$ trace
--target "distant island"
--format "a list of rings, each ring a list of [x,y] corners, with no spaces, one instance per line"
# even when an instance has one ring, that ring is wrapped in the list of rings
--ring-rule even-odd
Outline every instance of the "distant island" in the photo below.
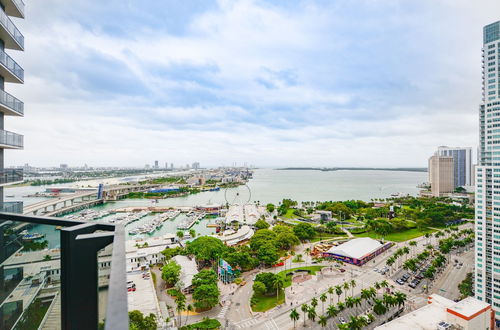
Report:
[[[362,171],[367,170],[390,171],[395,171],[418,172],[427,172],[427,168],[370,168],[348,167],[338,167],[326,168],[304,167],[291,167],[287,168],[279,168],[275,170],[309,170],[328,171],[351,170],[360,170]]]

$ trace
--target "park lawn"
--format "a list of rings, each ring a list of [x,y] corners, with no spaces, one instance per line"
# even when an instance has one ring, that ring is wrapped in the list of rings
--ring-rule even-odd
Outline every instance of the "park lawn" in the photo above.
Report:
[[[338,237],[346,236],[347,234],[343,232],[342,233],[336,234],[326,233],[322,233],[321,236],[316,236],[309,241],[311,242],[316,242],[327,239]]]
[[[298,217],[294,214],[295,209],[291,208],[289,209],[288,209],[284,216],[284,217],[290,219],[294,219]]]
[[[280,292],[278,299],[274,296],[267,296],[254,294],[254,298],[255,302],[256,303],[251,306],[253,312],[264,312],[275,307],[284,303],[285,303],[285,296],[283,288]]]
[[[285,276],[287,273],[298,270],[309,270],[311,275],[315,275],[317,271],[318,271],[325,267],[326,266],[308,266],[304,267],[301,267],[293,268],[279,272],[277,275],[279,276],[283,276],[285,279],[284,286],[285,288],[291,286],[291,281],[292,277],[290,276]]]
[[[385,240],[390,241],[397,242],[401,242],[413,239],[424,235],[427,233],[432,233],[437,230],[430,229],[427,231],[422,231],[416,228],[412,228],[414,229],[409,229],[401,232],[397,232],[388,234],[385,238]],[[379,235],[372,231],[369,231],[364,233],[358,234],[354,234],[354,236],[359,237],[370,237],[376,239],[381,239],[380,235]]]

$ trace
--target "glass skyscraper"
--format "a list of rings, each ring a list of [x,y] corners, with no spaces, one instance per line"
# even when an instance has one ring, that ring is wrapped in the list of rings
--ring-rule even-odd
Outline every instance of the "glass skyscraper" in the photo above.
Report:
[[[478,158],[479,162],[476,172],[476,191],[475,226],[476,235],[475,248],[475,294],[476,298],[491,304],[495,312],[496,319],[500,319],[500,96],[500,21],[484,26],[483,35],[482,64],[483,72],[483,100],[479,112],[480,136],[479,153]]]
[[[438,148],[437,155],[444,156],[453,157],[454,163],[454,187],[472,186],[472,148],[468,147],[450,147],[442,146]]]

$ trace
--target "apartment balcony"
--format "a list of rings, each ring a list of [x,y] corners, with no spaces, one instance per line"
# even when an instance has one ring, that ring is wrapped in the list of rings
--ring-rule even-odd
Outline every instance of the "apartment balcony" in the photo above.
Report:
[[[123,225],[78,221],[60,218],[27,216],[18,214],[0,212],[0,232],[6,239],[0,241],[0,329],[30,329],[95,330],[100,329],[99,320],[105,319],[105,330],[129,329],[126,276],[125,231]],[[49,242],[49,249],[37,250],[26,253],[23,249],[26,243],[21,238],[25,229],[29,232],[54,233],[43,238]],[[42,316],[31,320],[34,309],[44,307]],[[106,252],[106,271],[102,267],[102,251]],[[107,297],[99,294],[100,287],[107,287]],[[13,243],[7,249],[8,242]]]
[[[24,179],[23,174],[23,170],[21,169],[3,169],[5,170],[0,170],[0,186],[2,186],[14,184],[23,182]],[[0,209],[1,211],[1,207],[0,205]]]
[[[11,116],[23,116],[24,114],[24,103],[19,100],[10,94],[2,90],[0,90],[0,112],[2,112],[6,115]]]
[[[12,16],[20,18],[25,18],[25,5],[23,1],[21,0],[3,0],[3,1],[5,7],[5,11],[8,16]]]
[[[24,136],[19,134],[8,131],[2,130],[0,130],[0,148],[7,149],[22,149],[24,145]]]
[[[5,48],[17,50],[24,50],[24,37],[22,34],[8,16],[5,11],[0,9],[0,37],[4,40],[5,44]]]
[[[6,82],[17,83],[24,83],[24,70],[4,51],[0,50],[0,75],[3,76]]]
[[[15,201],[13,202],[6,202],[0,203],[0,212],[14,213],[21,214],[23,213],[23,202],[21,201]]]

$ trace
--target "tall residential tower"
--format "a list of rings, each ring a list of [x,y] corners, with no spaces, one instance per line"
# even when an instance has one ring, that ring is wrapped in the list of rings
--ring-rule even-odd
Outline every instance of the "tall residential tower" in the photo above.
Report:
[[[475,292],[476,298],[492,305],[495,312],[496,319],[500,319],[500,96],[500,21],[484,26],[483,35],[482,64],[483,72],[483,100],[479,110],[480,141],[479,146],[478,164],[476,172],[476,200],[475,223],[476,238],[475,245]]]

